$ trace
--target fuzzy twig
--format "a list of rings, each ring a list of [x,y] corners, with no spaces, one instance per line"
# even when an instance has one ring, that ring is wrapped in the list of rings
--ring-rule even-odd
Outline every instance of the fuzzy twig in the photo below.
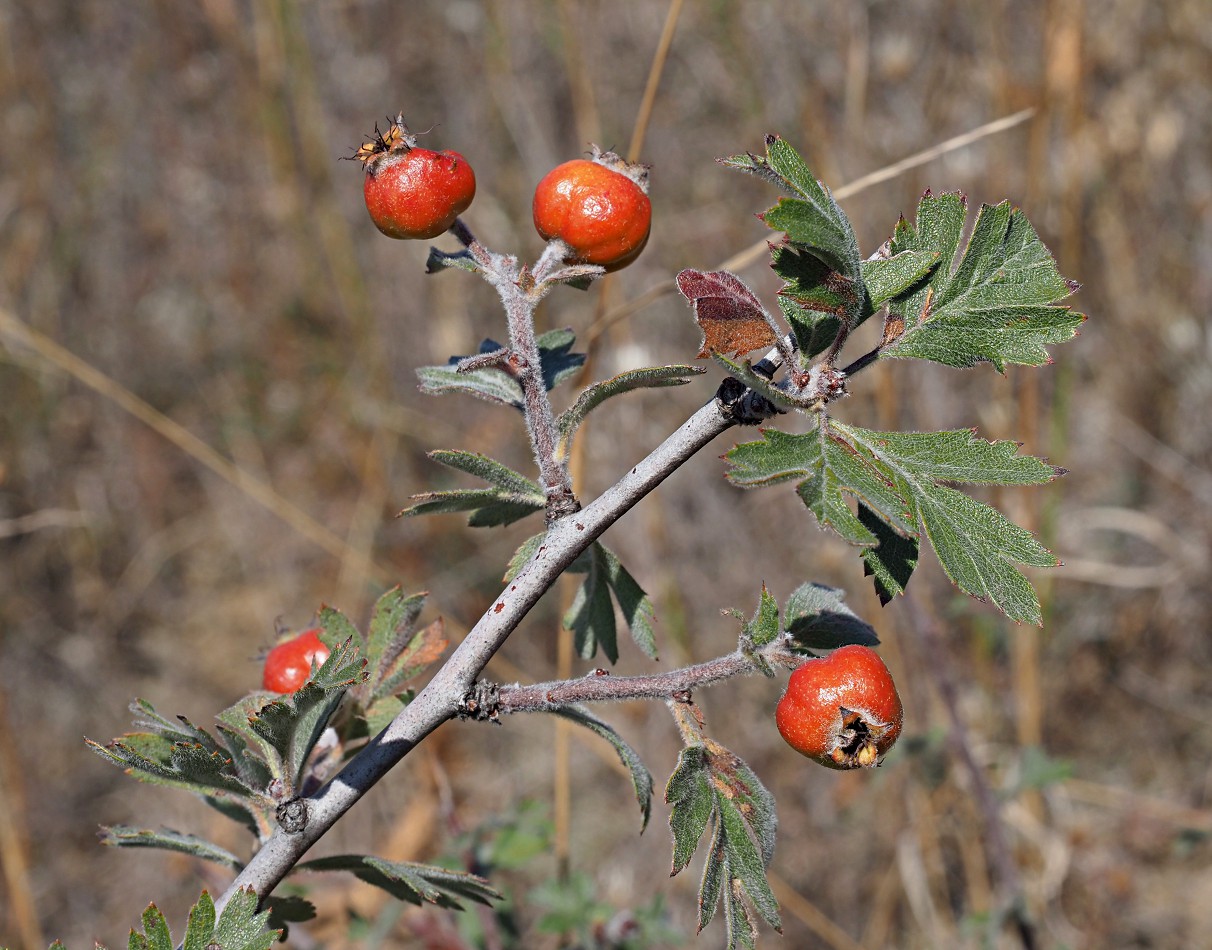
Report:
[[[656,674],[631,676],[615,676],[600,668],[580,678],[527,685],[501,686],[497,692],[496,709],[501,713],[550,711],[564,706],[595,702],[641,699],[668,699],[688,694],[695,689],[713,684],[736,676],[759,672],[759,668],[749,656],[739,651],[691,666]],[[784,650],[763,650],[766,660],[792,666],[802,663],[804,658]]]

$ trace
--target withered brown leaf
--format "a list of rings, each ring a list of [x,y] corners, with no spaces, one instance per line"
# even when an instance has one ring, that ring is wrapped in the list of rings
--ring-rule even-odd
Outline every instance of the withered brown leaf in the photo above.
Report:
[[[724,271],[708,272],[686,269],[678,274],[676,280],[679,291],[692,305],[696,321],[703,333],[703,341],[698,357],[705,358],[713,353],[728,354],[738,357],[757,349],[773,346],[778,338],[758,298],[736,275]]]

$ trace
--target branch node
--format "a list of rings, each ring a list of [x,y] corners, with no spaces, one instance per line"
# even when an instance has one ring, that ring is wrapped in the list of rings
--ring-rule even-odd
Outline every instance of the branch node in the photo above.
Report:
[[[500,714],[500,685],[484,680],[477,680],[460,702],[456,715],[461,720],[466,720],[499,722]]]
[[[300,835],[306,828],[309,817],[309,812],[307,801],[301,798],[295,798],[281,804],[277,809],[275,816],[279,825],[287,835]]]
[[[769,418],[783,412],[762,395],[750,389],[730,375],[721,382],[715,397],[717,406],[723,415],[741,425],[757,425]]]

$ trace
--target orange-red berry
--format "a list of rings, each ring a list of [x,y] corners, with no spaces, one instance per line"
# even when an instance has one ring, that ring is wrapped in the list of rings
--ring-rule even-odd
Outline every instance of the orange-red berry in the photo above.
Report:
[[[404,239],[432,239],[450,228],[459,214],[470,206],[476,191],[475,173],[465,158],[456,151],[435,151],[417,146],[416,140],[398,116],[385,133],[376,132],[374,140],[363,145],[354,156],[365,164],[364,199],[370,216],[380,231],[390,237]]]
[[[562,239],[573,249],[575,262],[600,265],[611,271],[625,266],[638,257],[648,239],[651,223],[651,204],[647,194],[647,166],[628,164],[613,152],[601,152],[595,147],[593,160],[578,159],[567,162],[550,171],[536,187],[533,203],[533,219],[538,232],[545,240]]]
[[[792,672],[787,689],[776,710],[776,723],[784,739],[797,751],[830,768],[845,769],[876,766],[899,737],[903,722],[903,707],[890,673],[878,654],[864,646],[850,645],[839,648],[825,657],[810,659]]]
[[[263,688],[271,692],[284,694],[297,692],[312,675],[313,665],[317,668],[329,658],[330,651],[320,638],[318,629],[312,628],[273,647],[266,656],[263,673]]]

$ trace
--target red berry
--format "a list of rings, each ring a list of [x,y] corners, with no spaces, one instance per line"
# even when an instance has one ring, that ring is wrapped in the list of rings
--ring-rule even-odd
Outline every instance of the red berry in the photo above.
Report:
[[[475,195],[476,185],[474,173],[466,159],[457,152],[447,150],[439,152],[417,146],[415,136],[410,133],[399,115],[384,134],[376,129],[374,141],[363,144],[354,156],[365,164],[364,199],[372,220],[381,232],[390,237],[404,239],[432,239],[451,227],[457,216],[469,207]]]
[[[307,630],[295,637],[280,643],[271,649],[266,657],[263,674],[263,688],[268,691],[283,694],[297,692],[311,676],[313,665],[317,668],[325,662],[330,655],[330,651],[320,638],[318,628]]]
[[[550,171],[537,186],[533,202],[533,216],[537,231],[546,241],[557,237],[573,248],[575,262],[600,265],[611,271],[624,267],[637,257],[647,243],[651,221],[651,204],[647,194],[647,166],[630,164],[611,152],[600,152],[595,145],[592,160],[579,159],[567,162]]]
[[[830,768],[843,769],[876,766],[900,735],[903,721],[903,708],[891,675],[880,657],[869,648],[857,645],[840,647],[826,657],[810,659],[792,672],[787,689],[776,710],[776,723],[784,739],[797,751]]]

